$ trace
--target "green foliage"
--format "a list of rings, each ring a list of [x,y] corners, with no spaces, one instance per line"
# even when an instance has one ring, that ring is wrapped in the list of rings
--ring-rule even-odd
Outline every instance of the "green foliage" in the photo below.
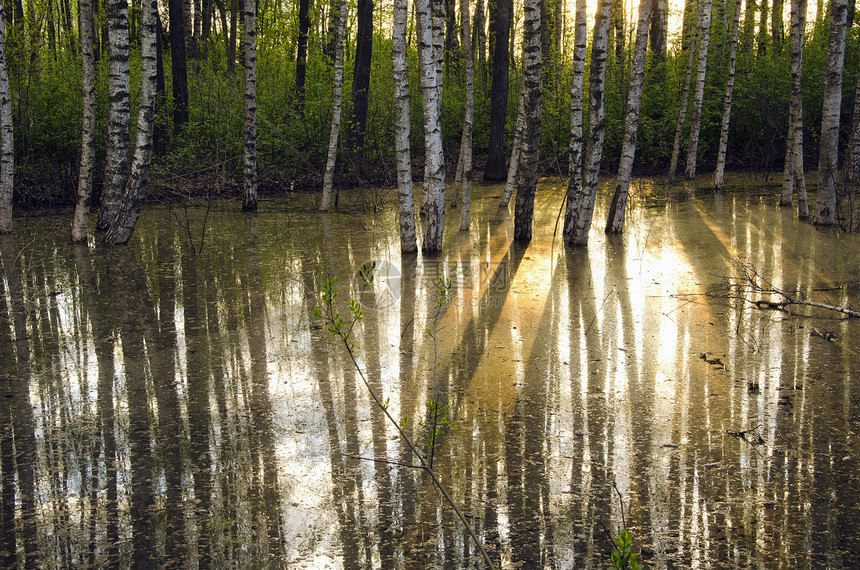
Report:
[[[632,536],[630,532],[625,529],[621,529],[618,537],[613,537],[614,547],[610,555],[611,564],[608,568],[620,570],[640,570],[644,567],[639,563],[639,557],[638,553],[632,552]]]
[[[327,40],[326,3],[312,5],[303,101],[299,100],[295,84],[295,51],[298,31],[296,5],[277,3],[260,7],[258,33],[258,156],[261,181],[305,180],[311,186],[320,179],[326,157],[331,114],[333,66],[322,50]],[[80,135],[80,50],[72,55],[64,30],[56,30],[56,50],[50,49],[45,28],[35,28],[35,38],[27,25],[10,26],[7,50],[15,123],[16,158],[20,167],[77,172]],[[243,142],[243,83],[241,42],[237,42],[235,70],[229,74],[225,40],[216,17],[213,37],[203,46],[201,59],[189,61],[190,121],[180,134],[172,134],[170,49],[163,50],[167,94],[158,107],[158,123],[170,136],[167,152],[155,158],[154,178],[168,170],[172,175],[215,170],[234,181],[240,179]],[[783,159],[789,94],[789,38],[779,55],[770,43],[765,55],[755,49],[739,52],[728,156],[729,167],[779,168]],[[676,37],[664,61],[650,53],[642,100],[636,166],[663,170],[670,156],[687,57]],[[363,162],[379,183],[394,185],[394,116],[391,47],[387,10],[377,9]],[[544,72],[541,167],[544,173],[566,172],[569,137],[572,20],[568,22],[561,51],[553,53]],[[732,2],[715,5],[698,160],[704,169],[715,162],[724,95]],[[804,55],[804,116],[807,164],[815,164],[829,26],[826,18],[809,24]],[[620,54],[611,49],[607,73],[604,169],[611,170],[619,158],[629,75],[632,35]],[[465,94],[464,65],[446,71],[442,108],[443,142],[450,172],[454,169],[462,131]],[[351,121],[351,89],[355,40],[352,26],[346,48],[343,120],[337,169],[340,177],[352,182],[365,181],[357,175],[355,149],[348,144]],[[416,47],[413,41],[408,52],[411,92],[411,137],[413,161],[419,173],[423,155],[422,106]],[[488,146],[490,70],[476,65],[474,147],[479,156]],[[843,101],[843,138],[849,135],[860,49],[860,26],[849,31],[846,53]],[[97,156],[104,157],[107,125],[107,53],[103,41],[97,71]],[[511,60],[506,132],[508,149],[514,136],[521,75],[518,51]],[[135,124],[140,49],[132,39],[132,132]],[[132,32],[139,33],[139,23],[132,22]]]

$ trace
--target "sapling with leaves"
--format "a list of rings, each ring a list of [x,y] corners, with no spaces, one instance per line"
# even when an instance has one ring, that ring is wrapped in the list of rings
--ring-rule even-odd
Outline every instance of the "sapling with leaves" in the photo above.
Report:
[[[459,508],[433,469],[430,461],[420,450],[405,431],[408,426],[408,415],[400,422],[395,420],[388,408],[389,400],[383,400],[381,395],[372,388],[362,367],[358,362],[355,350],[355,343],[351,338],[355,325],[364,317],[364,311],[357,299],[350,299],[348,303],[349,315],[345,321],[336,308],[338,293],[337,287],[338,277],[333,277],[323,283],[320,297],[322,302],[314,308],[314,318],[321,318],[328,323],[328,330],[345,348],[354,368],[359,375],[372,400],[382,411],[412,452],[419,460],[421,468],[429,475],[446,502],[453,510],[466,529],[468,534],[479,550],[487,568],[495,568],[487,552],[463,513]],[[449,429],[454,424],[447,420],[448,409],[446,405],[443,415],[437,418],[432,437],[427,442],[432,452],[439,432],[436,430],[446,423]],[[440,289],[441,302],[437,297],[437,307],[434,325],[447,299],[446,295],[451,286],[450,280],[441,280]],[[435,403],[431,411],[438,412],[440,408]],[[368,277],[364,274],[363,278],[367,281]]]

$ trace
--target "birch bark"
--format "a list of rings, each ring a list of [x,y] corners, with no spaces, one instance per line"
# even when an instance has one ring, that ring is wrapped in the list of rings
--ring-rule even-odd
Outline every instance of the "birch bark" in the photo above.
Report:
[[[616,185],[608,216],[606,230],[610,233],[620,233],[623,229],[626,205],[637,143],[637,135],[648,42],[649,23],[652,6],[652,0],[640,0],[637,27],[623,135],[622,152],[616,179]]]
[[[108,0],[109,45],[108,84],[109,91],[108,140],[104,186],[97,228],[105,231],[118,212],[128,175],[130,125],[130,82],[128,20],[128,7],[127,0]]]
[[[796,191],[798,199],[799,217],[808,218],[809,214],[805,180],[803,154],[803,116],[802,93],[802,73],[807,0],[793,0],[791,8],[790,48],[791,52],[791,90],[788,128],[782,192],[780,206],[791,206]]]
[[[507,208],[513,193],[519,171],[519,164],[522,147],[523,132],[525,127],[525,91],[522,91],[519,101],[516,128],[511,153],[505,187],[502,198],[499,205],[500,208]]]
[[[417,250],[417,246],[410,149],[410,103],[406,37],[408,14],[408,0],[395,0],[392,39],[392,64],[395,94],[395,133],[396,163],[398,183],[400,239],[402,252],[409,253]]]
[[[96,120],[95,73],[93,37],[93,9],[92,0],[79,0],[82,67],[82,124],[81,155],[76,206],[73,221],[71,238],[74,243],[86,241],[88,234],[87,222],[90,213],[95,163],[95,126]]]
[[[461,145],[461,154],[463,159],[462,186],[462,201],[460,227],[460,231],[469,231],[470,222],[472,167],[472,148],[474,113],[474,52],[471,40],[469,0],[461,0],[461,42],[465,60],[466,74],[466,97],[463,133],[463,139]]]
[[[575,206],[577,197],[581,191],[582,175],[583,114],[584,78],[584,72],[587,47],[587,0],[576,0],[575,30],[571,92],[569,163],[569,178],[566,199],[566,210],[563,231],[565,243],[573,244],[574,221],[576,214]]]
[[[583,184],[572,192],[570,186],[568,192],[568,206],[572,211],[568,244],[573,245],[587,245],[589,232],[593,216],[601,160],[606,127],[604,98],[609,19],[612,0],[600,0],[596,16],[591,55],[589,87],[589,133],[583,169]]]
[[[682,94],[672,153],[668,177],[668,182],[671,183],[676,173],[678,160],[683,134],[689,97],[689,91],[692,74],[692,70],[695,59],[696,47],[698,43],[698,38],[699,28],[697,27],[693,35],[692,41],[690,45],[686,72],[682,90]]]
[[[424,238],[422,249],[426,252],[436,252],[441,250],[444,224],[444,195],[445,191],[444,180],[444,162],[439,114],[441,90],[438,81],[434,49],[433,18],[431,14],[431,0],[417,0],[416,7],[419,57],[421,61],[421,76],[425,149],[425,169],[424,192],[425,215]]]
[[[722,190],[724,185],[724,176],[729,130],[733,96],[734,79],[735,73],[741,9],[741,0],[735,0],[735,8],[730,39],[730,44],[726,91],[724,101],[717,163],[714,178],[714,187],[716,191]]]
[[[257,140],[256,114],[257,108],[257,66],[256,43],[256,0],[244,0],[245,48],[244,66],[245,71],[244,112],[243,186],[243,201],[242,210],[247,211],[254,211],[258,208],[257,197],[257,154],[256,150]]]
[[[10,233],[13,228],[12,224],[14,168],[13,124],[11,97],[9,86],[6,55],[6,28],[7,6],[0,0],[0,233]]]
[[[335,55],[333,89],[333,104],[329,143],[320,207],[320,211],[328,211],[332,192],[334,171],[336,159],[341,116],[343,81],[344,47],[344,39],[347,10],[347,0],[341,0],[335,33]]]
[[[833,225],[837,203],[836,188],[838,169],[838,146],[845,46],[847,26],[848,0],[833,0],[831,4],[831,17],[823,99],[818,174],[818,188],[816,200],[814,223],[821,225]]]
[[[156,54],[157,28],[157,21],[156,17],[158,6],[157,0],[144,0],[141,5],[141,82],[137,124],[136,145],[128,183],[124,191],[122,202],[115,218],[111,222],[105,236],[106,242],[114,244],[124,244],[129,241],[139,218],[151,163],[155,109],[157,70]]]
[[[541,10],[541,0],[526,0],[524,6],[523,57],[523,71],[524,125],[521,154],[522,164],[518,178],[514,225],[514,239],[520,241],[530,241],[532,234],[534,203],[536,189],[540,139],[542,95]]]
[[[707,64],[707,59],[712,7],[712,0],[703,0],[702,12],[700,16],[699,27],[698,63],[697,68],[697,78],[691,120],[690,133],[685,176],[686,180],[692,180],[695,176],[696,171],[697,153],[701,123],[702,110]]]

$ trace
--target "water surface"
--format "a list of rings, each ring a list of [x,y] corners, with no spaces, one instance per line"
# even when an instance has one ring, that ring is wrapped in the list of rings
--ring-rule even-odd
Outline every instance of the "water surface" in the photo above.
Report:
[[[345,349],[313,314],[324,281],[338,276],[337,308],[346,319],[348,298],[361,300],[365,313],[350,335],[362,374],[428,455],[431,399],[455,422],[440,429],[432,451],[434,468],[475,528],[497,566],[508,568],[605,568],[611,534],[626,525],[649,568],[854,568],[860,564],[860,354],[860,322],[828,310],[793,307],[788,312],[756,307],[748,301],[777,297],[726,287],[744,281],[740,260],[757,273],[763,286],[835,306],[860,308],[860,236],[815,228],[775,205],[778,191],[740,180],[724,195],[664,188],[639,180],[623,237],[607,237],[601,230],[606,208],[598,208],[588,249],[568,250],[554,234],[563,190],[550,181],[538,189],[534,239],[527,245],[512,244],[513,216],[496,208],[501,187],[479,186],[473,194],[472,231],[456,232],[459,214],[449,211],[443,255],[401,257],[393,209],[365,214],[373,193],[342,195],[341,213],[319,214],[307,195],[262,202],[257,214],[242,214],[236,202],[145,210],[129,248],[69,245],[70,215],[19,218],[14,236],[0,237],[3,277],[0,283],[0,566],[126,566],[346,568],[481,568],[482,560],[460,524],[377,406]],[[373,261],[377,265],[372,285],[359,275]],[[451,281],[440,305],[439,279]]]

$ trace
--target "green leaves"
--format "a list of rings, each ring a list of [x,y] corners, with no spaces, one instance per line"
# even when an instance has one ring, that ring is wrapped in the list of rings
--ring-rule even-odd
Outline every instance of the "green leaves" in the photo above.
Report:
[[[639,563],[638,557],[638,553],[632,552],[632,535],[627,529],[622,529],[617,537],[613,539],[615,546],[610,555],[611,564],[609,568],[620,570],[640,570],[644,567]]]

